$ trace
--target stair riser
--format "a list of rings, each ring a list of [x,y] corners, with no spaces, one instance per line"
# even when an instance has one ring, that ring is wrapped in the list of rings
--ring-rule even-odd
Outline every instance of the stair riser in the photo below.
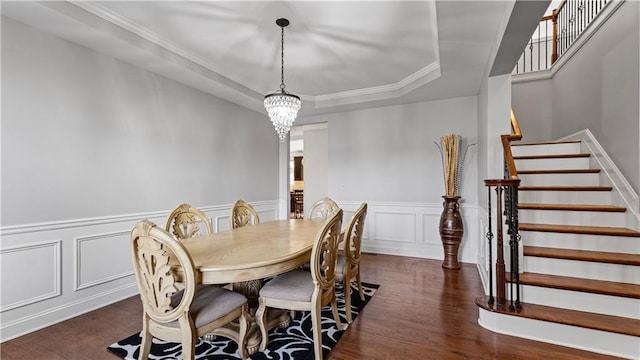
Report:
[[[485,328],[498,333],[561,345],[630,359],[638,359],[640,355],[639,341],[637,337],[573,326],[554,323],[520,317],[501,314],[480,309],[478,323]]]
[[[636,284],[640,284],[640,266],[621,265],[615,264],[559,259],[524,256],[524,263],[522,267],[522,271],[536,273],[590,279]],[[530,301],[526,298],[525,301]]]
[[[577,154],[581,152],[580,143],[562,143],[558,144],[549,144],[531,145],[513,146],[511,147],[512,153],[515,156],[542,155],[567,154]]]
[[[517,170],[551,170],[574,169],[586,169],[590,168],[589,158],[552,158],[550,159],[516,159],[515,161]]]
[[[640,254],[640,238],[611,236],[583,234],[561,233],[530,231],[520,231],[523,245],[532,246],[594,251],[617,252],[635,254]]]
[[[625,227],[626,223],[626,217],[624,213],[614,212],[578,211],[546,210],[537,210],[521,209],[519,212],[519,221],[523,223],[567,225],[590,226]]]
[[[521,290],[521,298],[524,299],[529,303],[568,309],[631,318],[636,319],[640,319],[640,300],[636,299],[615,296],[596,294],[585,292],[567,290],[550,288],[528,285],[522,285]]]
[[[569,173],[567,174],[520,174],[518,175],[521,180],[521,185],[524,186],[600,186],[600,177],[598,173]]]
[[[610,191],[549,191],[545,190],[525,191],[518,191],[519,202],[524,203],[576,204],[610,205],[612,201],[612,195]]]

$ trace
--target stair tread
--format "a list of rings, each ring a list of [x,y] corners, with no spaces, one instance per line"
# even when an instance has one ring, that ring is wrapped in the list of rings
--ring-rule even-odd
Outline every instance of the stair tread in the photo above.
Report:
[[[558,141],[538,142],[527,142],[511,143],[511,146],[522,146],[541,145],[545,145],[562,144],[579,143],[582,141],[578,140],[568,140],[566,141]]]
[[[520,276],[520,283],[524,285],[528,285],[551,288],[567,290],[622,297],[640,299],[640,285],[628,283],[582,278],[557,275],[524,272]],[[508,273],[506,274],[507,282],[510,278]]]
[[[519,223],[519,230],[530,231],[551,232],[583,234],[600,235],[622,236],[631,237],[640,237],[640,232],[630,229],[618,227],[583,226],[575,225],[538,224],[524,223]]]
[[[601,205],[579,204],[554,204],[532,203],[519,203],[518,206],[519,209],[534,210],[554,210],[577,211],[587,211],[610,212],[626,212],[627,209],[624,207],[609,205]]]
[[[503,310],[498,310],[494,307],[488,306],[487,302],[488,298],[484,296],[476,298],[476,305],[486,310],[503,314],[556,323],[622,334],[639,337],[640,335],[640,320],[630,318],[586,312],[527,303],[522,303],[522,308],[517,311],[509,311],[507,305]]]
[[[602,170],[595,168],[597,169],[593,169],[559,169],[537,170],[517,170],[518,175],[526,175],[547,174],[573,174],[594,173],[598,173]]]
[[[523,191],[582,191],[612,191],[612,187],[608,186],[519,186],[518,190]]]
[[[584,250],[556,248],[529,246],[523,246],[523,256],[529,256],[561,259],[585,261],[605,263],[627,265],[640,266],[640,255],[636,254],[608,252]]]
[[[578,153],[574,154],[555,154],[533,155],[529,155],[513,156],[513,160],[529,160],[546,159],[550,159],[573,158],[584,158],[592,156],[588,153]]]

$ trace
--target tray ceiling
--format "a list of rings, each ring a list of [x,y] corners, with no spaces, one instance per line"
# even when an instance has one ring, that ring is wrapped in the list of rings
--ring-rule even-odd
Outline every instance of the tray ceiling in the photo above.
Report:
[[[2,2],[2,14],[93,49],[263,113],[262,102],[263,95],[278,89],[280,82],[280,29],[274,22],[279,17],[289,18],[291,25],[285,29],[285,81],[288,91],[300,96],[303,102],[302,115],[476,94],[495,54],[513,2],[507,1],[242,1],[123,1],[83,2]]]

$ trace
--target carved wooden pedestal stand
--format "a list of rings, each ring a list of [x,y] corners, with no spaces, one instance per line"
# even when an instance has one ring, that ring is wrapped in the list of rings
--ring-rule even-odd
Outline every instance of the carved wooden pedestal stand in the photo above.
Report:
[[[443,268],[448,269],[459,269],[460,265],[458,261],[458,253],[464,230],[462,218],[459,209],[459,202],[460,196],[443,196],[444,201],[443,206],[444,208],[440,220],[439,230],[444,251],[444,259],[442,265]]]

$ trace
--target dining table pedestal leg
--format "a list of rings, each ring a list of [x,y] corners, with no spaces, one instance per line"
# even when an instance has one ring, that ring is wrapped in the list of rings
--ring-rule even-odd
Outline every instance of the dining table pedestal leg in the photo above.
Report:
[[[255,315],[258,305],[259,292],[263,285],[263,280],[253,280],[249,281],[233,283],[233,290],[246,296],[248,300],[250,318],[246,341],[246,348],[249,355],[255,354],[259,348],[261,340],[261,334],[258,326],[255,320]],[[269,309],[267,315],[267,320],[266,325],[268,330],[276,327],[285,328],[289,326],[291,322],[289,311],[276,309]]]

